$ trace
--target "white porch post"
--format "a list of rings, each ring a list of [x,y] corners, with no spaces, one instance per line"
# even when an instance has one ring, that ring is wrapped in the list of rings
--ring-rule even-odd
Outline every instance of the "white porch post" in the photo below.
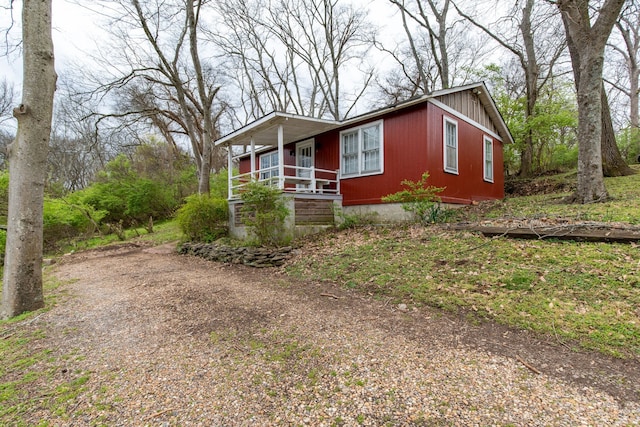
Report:
[[[228,146],[227,144],[228,158],[228,198],[230,201],[233,197],[233,190],[232,186],[233,182],[233,160],[232,147],[230,143]]]
[[[283,126],[280,124],[278,127],[278,134],[277,132],[278,144],[278,189],[284,189],[284,147]]]
[[[250,167],[251,175],[251,180],[257,180],[256,174],[255,159],[256,161],[255,152],[255,144],[253,136],[251,137],[250,146],[251,148],[250,155],[251,169]]]

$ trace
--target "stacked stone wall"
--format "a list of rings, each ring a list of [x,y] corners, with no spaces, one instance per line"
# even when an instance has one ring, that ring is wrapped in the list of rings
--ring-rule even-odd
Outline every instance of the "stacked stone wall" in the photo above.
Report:
[[[181,254],[198,256],[212,261],[235,264],[242,264],[258,268],[280,266],[291,256],[293,247],[271,248],[234,247],[225,245],[198,243],[185,243],[177,250]]]

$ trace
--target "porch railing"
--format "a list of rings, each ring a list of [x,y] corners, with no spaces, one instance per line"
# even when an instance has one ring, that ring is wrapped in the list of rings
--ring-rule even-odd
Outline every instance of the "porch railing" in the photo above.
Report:
[[[288,165],[284,165],[284,176],[279,176],[279,167],[277,166],[258,170],[232,176],[230,180],[229,199],[238,199],[244,187],[253,180],[256,180],[278,188],[285,192],[315,194],[340,194],[340,184],[338,176],[338,171],[321,169],[313,167],[303,167]]]

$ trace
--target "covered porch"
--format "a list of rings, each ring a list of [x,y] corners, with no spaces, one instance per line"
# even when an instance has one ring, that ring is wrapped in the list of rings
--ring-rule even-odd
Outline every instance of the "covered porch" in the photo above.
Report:
[[[338,127],[340,123],[332,120],[318,119],[278,112],[274,112],[216,141],[216,145],[227,147],[229,178],[228,186],[229,190],[228,196],[229,200],[238,200],[242,190],[249,182],[256,181],[263,182],[280,189],[286,193],[329,195],[340,195],[339,171],[316,167],[316,152],[321,148],[315,143],[314,136]],[[234,165],[239,165],[239,171],[234,174]]]
[[[274,112],[216,141],[216,146],[225,146],[228,152],[230,231],[233,236],[242,238],[247,235],[241,219],[242,200],[240,196],[244,187],[252,181],[262,182],[280,189],[289,213],[285,227],[292,237],[311,233],[334,225],[342,205],[342,197],[340,191],[339,171],[331,168],[318,167],[318,158],[322,148],[320,143],[316,141],[316,136],[338,127],[341,123],[330,120],[318,119],[278,112]]]

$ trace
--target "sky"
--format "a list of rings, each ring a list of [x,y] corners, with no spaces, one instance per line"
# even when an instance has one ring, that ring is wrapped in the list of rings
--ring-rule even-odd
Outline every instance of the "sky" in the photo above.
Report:
[[[68,0],[54,0],[52,16],[53,20],[52,27],[52,36],[54,40],[54,49],[58,68],[70,62],[73,57],[77,55],[78,51],[88,51],[93,48],[96,31],[96,27],[94,23],[95,17],[86,9]],[[8,56],[0,56],[0,79],[5,78],[17,84],[22,80],[22,60],[18,51]],[[0,9],[0,28],[4,30],[11,25],[12,15],[13,15],[14,26],[9,35],[9,43],[16,43],[20,38],[20,25],[22,2],[18,0],[14,0],[13,13]],[[3,9],[10,0],[0,0],[0,5]],[[4,48],[4,39],[1,44]]]
[[[67,73],[80,66],[92,67],[91,62],[85,60],[91,52],[96,52],[96,47],[106,36],[100,26],[104,21],[103,16],[91,9],[99,9],[100,5],[90,0],[53,0],[52,22],[52,33],[56,66],[60,81]],[[6,9],[12,0],[0,0],[0,29],[5,38],[0,41],[0,48],[3,52],[7,43],[11,46],[17,45],[21,37],[20,27],[22,0],[13,0],[13,10]],[[394,34],[398,34],[397,26],[393,30],[389,19],[392,14],[396,13],[395,8],[386,0],[349,0],[353,3],[369,10],[369,19],[381,27],[380,34],[383,40],[389,40],[394,38]],[[5,80],[13,84],[18,97],[14,100],[16,104],[20,102],[19,95],[21,90],[22,70],[22,63],[21,52],[17,50],[7,55],[0,54],[0,81]],[[16,124],[11,121],[3,123],[5,127],[13,128]],[[11,30],[7,35],[6,30],[10,26]]]
[[[78,53],[93,51],[100,38],[102,30],[98,26],[100,18],[98,14],[79,4],[79,0],[53,0],[53,16],[52,33],[57,69],[62,71],[66,67],[77,63]],[[22,6],[22,0],[14,0],[13,13],[5,9],[11,0],[0,0],[0,27],[4,36],[5,31],[10,25],[13,17],[14,25],[9,35],[9,43],[16,43],[20,38],[20,14]],[[8,55],[0,56],[0,81],[4,78],[13,83],[17,86],[21,80],[22,67],[20,54],[18,52]],[[395,12],[387,1],[381,0],[351,0],[355,4],[359,4],[369,9],[372,21],[384,24],[388,19],[389,15]],[[1,40],[0,45],[4,49],[5,41]]]

